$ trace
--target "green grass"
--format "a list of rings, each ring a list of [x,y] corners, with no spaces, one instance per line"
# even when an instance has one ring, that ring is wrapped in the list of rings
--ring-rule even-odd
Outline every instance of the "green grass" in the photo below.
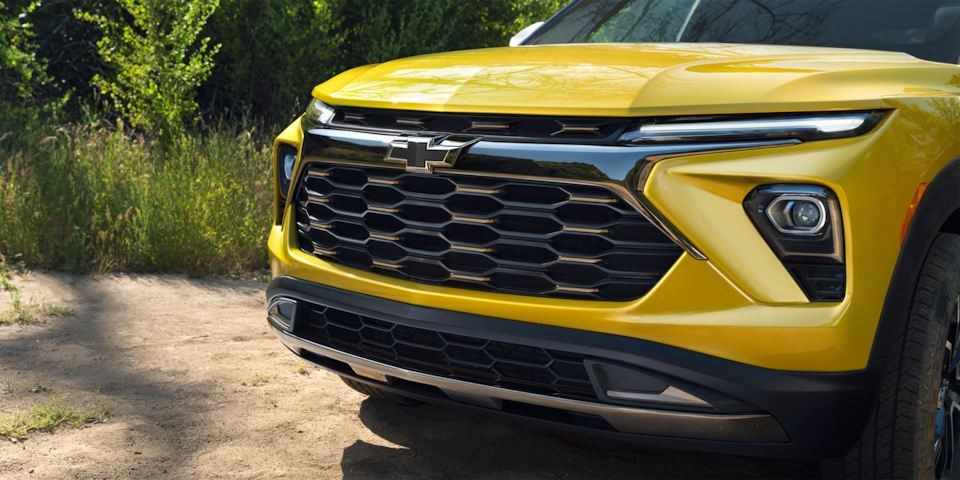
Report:
[[[11,304],[10,308],[4,311],[0,311],[0,325],[25,324],[30,323],[36,320],[33,310],[29,306],[24,303],[21,295],[17,287],[12,281],[14,273],[7,263],[5,256],[0,253],[0,289],[9,292],[11,299]]]
[[[26,324],[36,321],[39,316],[55,316],[59,318],[75,315],[76,311],[72,308],[57,306],[44,302],[37,304],[29,304],[24,302],[21,294],[12,279],[15,272],[9,266],[4,255],[0,254],[0,289],[9,292],[11,299],[11,307],[0,312],[0,325]],[[21,278],[26,277],[22,262],[19,267]]]
[[[77,427],[103,420],[110,417],[112,408],[101,399],[94,405],[87,405],[79,408],[66,404],[65,400],[68,395],[57,392],[51,392],[49,401],[15,413],[11,416],[4,418],[0,418],[0,437],[17,438],[24,437],[28,432],[47,430],[63,425]]]
[[[40,315],[53,316],[60,318],[68,316],[72,316],[76,314],[75,308],[58,306],[47,304],[43,304],[39,306],[40,310]]]
[[[268,381],[268,376],[260,374],[249,380],[241,380],[240,384],[244,386],[257,386]]]
[[[303,360],[298,358],[294,360],[293,368],[291,373],[302,375],[309,375],[309,365]]]
[[[16,256],[30,266],[80,272],[103,273],[113,271],[159,272],[183,272],[199,274],[246,274],[267,268],[266,242],[272,214],[272,171],[270,161],[271,136],[224,127],[209,129],[205,136],[185,136],[172,146],[163,147],[102,121],[54,128],[11,111],[0,112],[0,233],[0,253]]]

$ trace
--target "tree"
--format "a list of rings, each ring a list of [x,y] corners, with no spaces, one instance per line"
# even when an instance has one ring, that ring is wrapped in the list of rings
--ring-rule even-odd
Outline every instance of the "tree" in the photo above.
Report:
[[[33,36],[30,25],[25,19],[27,15],[35,10],[40,3],[38,0],[19,10],[8,7],[0,0],[0,98],[8,97],[11,90],[16,91],[16,95],[26,99],[33,96],[35,84],[46,83],[49,79],[44,70],[42,62],[36,57],[36,46],[28,42]]]
[[[119,0],[120,4],[132,20],[132,24],[88,13],[79,13],[81,18],[98,24],[104,35],[96,46],[108,70],[107,74],[98,74],[92,82],[100,88],[101,94],[109,96],[117,113],[132,125],[167,141],[183,133],[184,128],[194,121],[196,109],[195,90],[207,77],[213,67],[212,59],[221,45],[209,46],[209,38],[197,39],[207,20],[218,6],[218,0]]]

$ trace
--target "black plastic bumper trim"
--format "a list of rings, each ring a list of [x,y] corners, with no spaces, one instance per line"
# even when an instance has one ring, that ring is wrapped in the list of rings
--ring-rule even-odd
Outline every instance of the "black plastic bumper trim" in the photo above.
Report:
[[[322,357],[356,367],[381,373],[394,379],[385,383],[376,381],[375,386],[393,385],[404,393],[410,388],[402,388],[395,380],[406,381],[403,385],[408,387],[412,384],[426,385],[476,398],[488,399],[488,404],[494,405],[498,401],[509,401],[602,418],[618,431],[623,433],[737,442],[764,443],[784,443],[789,441],[781,426],[768,414],[721,415],[657,410],[586,402],[483,385],[406,370],[359,357],[307,341],[276,328],[275,320],[271,318],[274,332],[290,349],[305,350]],[[315,359],[308,357],[315,364],[338,373],[344,368],[334,369]]]
[[[402,303],[333,288],[289,277],[276,277],[268,286],[267,299],[282,295],[374,316],[400,317],[407,325],[585,354],[631,364],[690,381],[746,401],[770,413],[782,426],[791,440],[787,443],[739,443],[606,432],[602,435],[641,443],[731,454],[792,458],[834,457],[845,453],[860,435],[877,393],[876,375],[869,370],[824,373],[779,371],[752,366],[657,343],[626,337],[457,312]],[[367,379],[354,379],[416,398],[408,392]],[[426,401],[464,408],[463,404],[419,398]],[[582,428],[583,433],[601,434],[598,429]],[[548,422],[552,427],[571,429],[569,425]],[[492,414],[505,413],[479,408],[481,412]]]

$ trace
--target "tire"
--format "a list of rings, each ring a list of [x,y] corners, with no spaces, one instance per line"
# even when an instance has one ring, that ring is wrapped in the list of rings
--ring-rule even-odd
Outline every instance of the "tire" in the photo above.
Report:
[[[411,406],[422,404],[424,402],[383,390],[373,386],[342,376],[340,377],[346,385],[360,393],[370,397],[391,402],[398,405]]]
[[[954,365],[958,344],[958,296],[960,292],[960,236],[942,232],[935,240],[924,262],[914,290],[908,315],[903,319],[893,352],[885,367],[878,398],[862,436],[844,458],[820,460],[823,478],[894,478],[917,479],[948,478],[950,474],[957,475],[960,467],[953,462],[957,436],[960,430],[960,385]]]

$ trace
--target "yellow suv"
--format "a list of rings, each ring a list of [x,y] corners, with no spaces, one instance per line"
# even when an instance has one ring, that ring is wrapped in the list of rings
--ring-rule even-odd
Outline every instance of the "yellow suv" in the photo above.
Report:
[[[406,404],[428,402],[581,432],[657,445],[743,455],[821,459],[825,476],[943,478],[960,470],[954,459],[960,439],[960,339],[957,329],[960,288],[960,5],[956,1],[582,0],[571,3],[546,23],[523,30],[510,47],[426,55],[355,68],[318,85],[307,112],[277,137],[274,151],[277,216],[268,241],[273,278],[268,290],[268,321],[281,341],[298,356],[341,376],[348,385],[368,395]]]

